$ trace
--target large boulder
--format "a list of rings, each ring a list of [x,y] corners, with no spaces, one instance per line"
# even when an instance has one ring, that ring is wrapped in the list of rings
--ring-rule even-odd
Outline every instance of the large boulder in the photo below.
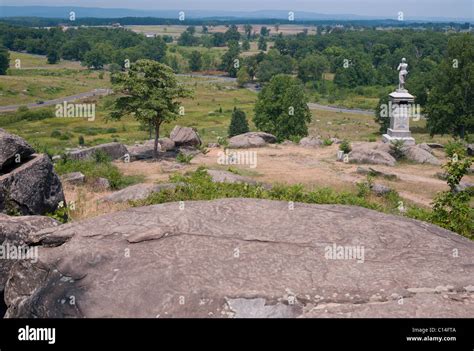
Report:
[[[441,165],[441,161],[439,160],[433,155],[429,152],[423,148],[418,146],[409,146],[403,148],[403,153],[406,158],[411,161],[422,164],[427,164],[434,165],[438,166]]]
[[[101,152],[108,156],[111,160],[115,160],[123,158],[128,152],[127,148],[123,144],[116,142],[111,142],[113,143],[108,143],[95,146],[88,148],[79,149],[71,151],[67,153],[68,157],[75,160],[88,160],[92,159],[97,152]]]
[[[174,142],[176,146],[191,146],[196,147],[200,146],[202,142],[198,133],[194,128],[187,127],[175,126],[170,134],[170,139]]]
[[[307,147],[320,147],[322,144],[323,146],[323,142],[320,138],[312,136],[310,136],[308,137],[302,138],[299,143],[300,146]]]
[[[474,156],[474,144],[468,144],[466,150],[468,155],[470,156]]]
[[[23,257],[20,255],[15,258],[10,257],[12,253],[17,252],[26,248],[25,242],[30,234],[43,229],[53,227],[57,227],[60,223],[50,217],[36,216],[8,216],[0,213],[0,292],[3,291],[11,268],[17,261]],[[8,258],[3,257],[7,251],[10,252]],[[33,254],[25,257],[35,259]]]
[[[153,158],[154,148],[154,140],[148,140],[143,143],[130,146],[126,146],[131,160],[140,160],[149,159]],[[175,147],[174,141],[169,138],[160,138],[158,141],[159,147],[158,145],[158,150],[162,152],[172,151]]]
[[[253,185],[257,184],[257,182],[250,178],[233,173],[228,171],[216,170],[207,170],[207,172],[211,177],[213,182],[220,183],[224,182],[225,183],[242,183],[253,184]]]
[[[58,176],[54,171],[52,163],[48,156],[43,154],[35,155],[30,160],[6,174],[0,176],[0,212],[9,214],[36,215],[41,215],[55,211],[61,201],[65,201],[61,183]]]
[[[35,151],[25,140],[15,135],[10,134],[4,130],[0,128],[0,173],[6,173],[8,169],[26,161],[28,157],[32,155]]]
[[[350,163],[365,164],[374,164],[390,166],[395,166],[396,162],[395,158],[387,152],[379,150],[366,147],[359,147],[353,149],[348,155]]]
[[[248,148],[261,147],[266,145],[269,143],[275,143],[278,139],[273,135],[268,133],[262,132],[250,132],[242,134],[233,137],[229,139],[229,148]]]
[[[286,202],[251,199],[224,199],[211,201],[190,201],[183,204],[171,203],[131,209],[64,225],[57,229],[47,229],[30,236],[29,240],[39,248],[39,260],[35,262],[20,262],[13,267],[5,291],[5,300],[8,307],[6,317],[148,317],[352,317],[472,317],[474,313],[473,283],[474,269],[474,242],[449,231],[427,223],[353,206],[302,204],[297,202],[291,210]],[[64,244],[57,246],[47,244],[63,240]]]
[[[80,172],[73,172],[65,174],[64,173],[61,177],[61,181],[64,183],[67,183],[73,185],[80,185],[84,184],[86,179],[84,174]]]
[[[175,188],[177,184],[172,183],[154,184],[150,184],[144,183],[130,186],[106,196],[102,199],[105,201],[118,203],[123,202],[141,200],[145,199],[151,194],[155,192],[159,192],[165,189],[171,189]]]

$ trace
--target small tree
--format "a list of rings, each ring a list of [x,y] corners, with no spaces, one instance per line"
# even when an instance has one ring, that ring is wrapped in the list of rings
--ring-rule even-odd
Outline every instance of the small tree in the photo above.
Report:
[[[248,70],[246,66],[244,66],[240,68],[237,74],[237,82],[239,86],[239,87],[243,87],[246,84],[251,81],[251,78],[248,72]]]
[[[247,51],[251,50],[250,49],[250,44],[249,39],[248,41],[247,39],[243,41],[242,44],[242,50]]]
[[[8,50],[5,49],[0,47],[0,75],[5,75],[9,66],[9,54]]]
[[[56,64],[58,61],[59,63],[60,57],[59,52],[55,49],[50,49],[47,54],[47,60],[48,64]]]
[[[202,55],[199,51],[195,50],[193,51],[192,51],[189,62],[189,66],[192,71],[198,71],[202,69]]]
[[[375,120],[380,126],[379,131],[381,134],[385,134],[390,125],[390,112],[388,109],[389,98],[387,94],[383,94],[380,98],[377,106],[375,112]]]
[[[114,110],[111,114],[111,118],[120,120],[123,116],[132,115],[144,125],[151,125],[154,130],[154,157],[157,158],[158,152],[158,143],[160,127],[163,122],[169,122],[174,120],[179,116],[180,108],[180,102],[175,99],[192,96],[192,92],[179,84],[171,68],[158,62],[150,60],[138,60],[131,67],[128,72],[118,73],[114,76],[113,82],[115,91],[121,93],[120,97],[116,99],[114,106]]]
[[[265,51],[267,50],[267,42],[264,36],[260,36],[258,42],[258,50]]]
[[[228,137],[232,137],[236,135],[243,134],[249,132],[249,128],[245,112],[241,110],[234,107],[234,112],[233,110],[231,121],[228,132]]]
[[[293,138],[307,136],[308,134],[307,124],[311,121],[311,113],[307,105],[308,101],[303,87],[298,80],[289,75],[280,74],[273,77],[267,85],[262,90],[259,94],[255,107],[255,115],[253,121],[259,130],[273,134],[280,140],[291,139]]]

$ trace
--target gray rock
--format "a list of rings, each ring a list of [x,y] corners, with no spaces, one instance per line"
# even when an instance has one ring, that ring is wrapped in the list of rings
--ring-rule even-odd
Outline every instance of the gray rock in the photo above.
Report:
[[[371,185],[371,191],[378,196],[382,196],[386,195],[391,192],[391,188],[381,184],[376,184],[378,183]]]
[[[403,149],[403,153],[406,158],[411,161],[422,164],[427,164],[439,166],[441,163],[438,159],[429,152],[417,146],[410,146],[408,147],[404,147]]]
[[[467,147],[467,154],[470,156],[474,156],[474,144],[468,144]]]
[[[374,176],[375,177],[381,176],[382,177],[391,180],[395,180],[399,178],[396,174],[388,173],[376,170],[375,169],[370,167],[368,168],[363,167],[359,166],[356,171],[358,174]]]
[[[332,141],[333,144],[341,144],[342,142],[343,141],[337,138],[333,137],[328,140]]]
[[[154,140],[148,140],[143,143],[131,146],[127,146],[128,153],[131,161],[149,159],[153,158],[154,148]],[[169,151],[174,150],[175,146],[175,142],[168,138],[160,138],[158,141],[159,145],[158,150],[160,152],[165,152]]]
[[[165,189],[172,189],[176,187],[176,184],[170,183],[166,183],[164,184],[138,184],[130,186],[106,196],[102,199],[105,201],[113,202],[117,203],[122,202],[142,200],[147,198],[151,194],[154,192],[159,192]]]
[[[318,147],[322,145],[323,145],[323,141],[320,138],[312,136],[310,136],[308,137],[302,138],[299,143],[300,146],[307,147]]]
[[[123,158],[128,152],[127,148],[123,144],[116,142],[111,143],[103,144],[95,146],[89,148],[79,149],[67,152],[68,157],[75,160],[88,160],[93,158],[95,153],[99,151],[107,155],[111,160],[115,160]]]
[[[474,314],[474,300],[472,293],[474,242],[449,231],[427,223],[353,206],[301,204],[297,202],[293,211],[288,211],[288,202],[248,199],[224,199],[211,201],[188,201],[181,211],[179,203],[170,203],[126,210],[38,232],[28,238],[38,246],[39,262],[21,262],[13,267],[5,290],[6,318],[34,317],[38,318],[93,317],[277,317],[414,317],[421,318],[444,317],[471,318]],[[356,256],[338,257],[339,249],[354,248]],[[57,237],[65,242],[61,246],[49,247],[44,244]],[[71,296],[75,297],[76,305],[60,302]],[[463,254],[453,260],[452,253],[455,249]]]
[[[201,153],[201,151],[200,150],[195,148],[196,147],[191,147],[187,146],[189,147],[179,147],[177,152],[187,156],[195,156]]]
[[[422,143],[422,144],[415,145],[418,147],[430,153],[431,154],[433,154],[433,151],[431,147],[426,143]]]
[[[208,143],[207,147],[210,148],[218,148],[221,146],[217,143]]]
[[[61,224],[50,217],[36,216],[8,216],[0,213],[0,244],[2,247],[2,252],[5,252],[11,245],[17,248],[25,246],[29,234],[46,228],[55,227]],[[19,260],[15,259],[12,259],[0,258],[0,292],[3,292],[11,267]]]
[[[54,212],[61,201],[65,201],[61,183],[53,168],[53,165],[48,156],[42,154],[38,155],[34,154],[32,159],[23,164],[9,173],[0,176],[0,212],[5,213],[18,213],[24,215],[41,215]]]
[[[111,187],[110,183],[108,179],[99,177],[100,178],[95,179],[92,185],[95,189],[103,191],[106,190],[110,189]]]
[[[85,176],[83,173],[79,172],[70,172],[72,173],[68,173],[61,176],[61,180],[63,183],[67,183],[73,185],[81,185],[85,183]]]
[[[447,180],[448,176],[449,176],[448,173],[444,172],[437,172],[435,175],[438,179],[443,180]]]
[[[455,187],[454,191],[457,193],[459,192],[468,190],[469,191],[472,193],[474,193],[474,184],[472,183],[465,182],[461,182]]]
[[[187,127],[175,126],[173,130],[171,131],[170,135],[170,139],[178,146],[192,146],[196,147],[201,145],[201,140],[199,135],[194,128]]]
[[[261,132],[250,132],[235,136],[229,139],[229,148],[248,148],[261,147],[265,146],[270,143],[275,143],[277,139],[272,134]]]
[[[0,128],[0,173],[6,173],[9,168],[17,166],[22,163],[26,161],[28,157],[32,155],[35,151],[25,140],[18,136],[11,134]]]
[[[368,148],[364,147],[359,147],[361,148],[356,148],[351,151],[348,156],[350,163],[365,164],[376,164],[390,166],[395,166],[396,162],[395,158],[386,152]]]
[[[207,172],[211,177],[213,182],[219,182],[236,183],[240,183],[257,184],[257,182],[250,178],[239,175],[228,171],[214,170],[207,170]]]

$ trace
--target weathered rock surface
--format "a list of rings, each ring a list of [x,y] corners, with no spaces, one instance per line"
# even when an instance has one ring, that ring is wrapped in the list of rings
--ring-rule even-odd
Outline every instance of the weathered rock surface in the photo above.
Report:
[[[467,154],[470,156],[474,156],[474,144],[468,144],[467,147]]]
[[[127,148],[123,144],[116,142],[111,143],[103,144],[95,146],[88,148],[74,150],[67,153],[70,158],[76,160],[85,160],[92,159],[95,153],[99,151],[107,155],[111,160],[115,160],[123,158],[128,152]]]
[[[411,161],[422,164],[439,165],[441,165],[441,161],[439,160],[429,152],[418,146],[411,146],[409,147],[404,147],[403,149],[403,153],[406,158]]]
[[[8,216],[0,213],[0,244],[2,248],[0,248],[0,255],[5,253],[9,245],[13,245],[17,247],[24,245],[28,238],[29,234],[46,228],[57,227],[60,223],[49,217],[37,216]],[[0,291],[3,291],[11,268],[17,261],[16,259],[6,259],[0,256]]]
[[[302,138],[299,143],[300,146],[307,147],[320,147],[322,144],[323,146],[323,142],[320,138],[312,136],[310,136],[308,137]]]
[[[107,190],[111,188],[111,185],[108,179],[100,177],[95,179],[92,185],[95,189],[102,191],[103,191]]]
[[[79,172],[70,172],[72,173],[68,173],[61,176],[61,181],[72,185],[79,185],[84,184],[85,180],[85,176],[83,173]]]
[[[148,140],[141,144],[136,144],[131,146],[127,146],[128,153],[131,161],[149,159],[153,158],[154,146],[154,140]],[[175,145],[174,141],[169,138],[161,138],[158,140],[159,144],[159,151],[162,152],[170,151],[174,149]]]
[[[250,132],[242,134],[233,137],[229,139],[229,148],[245,148],[262,147],[270,143],[275,143],[277,139],[274,135],[268,133],[262,132]]]
[[[426,143],[423,143],[416,145],[417,147],[422,149],[430,153],[431,154],[433,154],[433,151],[431,147]]]
[[[132,209],[44,230],[30,236],[29,240],[39,246],[39,262],[21,262],[13,267],[5,291],[5,300],[8,307],[6,317],[289,317],[472,317],[474,313],[473,283],[474,269],[474,242],[439,227],[418,221],[351,206],[295,204],[293,211],[288,210],[288,203],[253,199],[225,199],[213,201],[189,201],[181,211],[179,202]],[[337,256],[339,248],[358,247],[359,256]],[[56,239],[68,239],[64,244],[54,247],[41,246]],[[66,303],[73,295],[76,304]],[[453,249],[462,254],[453,258]],[[336,256],[329,255],[334,248]]]
[[[142,200],[148,197],[151,193],[155,192],[159,192],[165,189],[171,189],[176,187],[176,184],[171,183],[155,184],[148,184],[144,183],[130,186],[123,189],[115,192],[103,198],[104,201],[115,202],[122,202],[131,201]]]
[[[383,172],[370,167],[367,167],[369,168],[358,166],[360,167],[357,167],[356,171],[358,174],[374,176],[376,177],[380,176],[387,179],[391,180],[395,180],[399,177],[395,174]]]
[[[248,177],[242,176],[228,171],[214,170],[207,170],[207,172],[211,177],[213,182],[219,182],[236,183],[240,183],[257,184],[257,182],[252,179]]]
[[[174,142],[176,146],[192,146],[196,147],[201,145],[202,142],[199,135],[195,129],[188,127],[175,126],[173,130],[171,131],[170,135],[170,139]]]
[[[24,215],[42,215],[50,212],[54,212],[61,201],[65,201],[61,183],[53,168],[53,165],[48,156],[42,154],[38,155],[34,154],[30,160],[6,174],[0,176],[0,212],[5,213],[18,213]]]
[[[35,152],[33,148],[23,139],[18,136],[10,134],[4,130],[0,128],[0,173],[6,173],[7,168],[13,167],[20,163],[24,162],[30,156]]]
[[[348,155],[350,163],[365,164],[376,164],[390,166],[394,166],[396,163],[396,159],[387,152],[367,147],[354,147],[352,151]]]
[[[388,194],[391,192],[391,188],[382,184],[381,184],[376,183],[371,186],[371,191],[378,196],[383,196]]]

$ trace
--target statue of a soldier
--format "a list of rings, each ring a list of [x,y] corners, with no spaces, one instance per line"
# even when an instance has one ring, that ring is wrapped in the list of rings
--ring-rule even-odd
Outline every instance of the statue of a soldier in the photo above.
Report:
[[[399,65],[397,69],[399,72],[399,90],[405,90],[405,84],[408,71],[407,69],[408,65],[406,62],[406,58],[402,58],[402,62]]]

